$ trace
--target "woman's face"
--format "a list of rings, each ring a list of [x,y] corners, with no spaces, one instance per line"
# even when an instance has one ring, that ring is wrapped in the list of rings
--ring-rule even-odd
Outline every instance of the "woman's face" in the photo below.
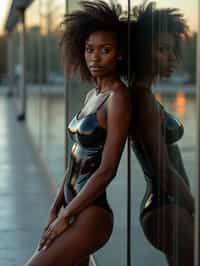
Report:
[[[93,78],[103,77],[115,74],[117,62],[119,56],[119,52],[117,42],[114,33],[110,32],[106,32],[100,31],[99,32],[95,32],[89,35],[88,39],[86,41],[85,46],[85,50],[84,54],[86,63],[87,66],[89,71]]]
[[[173,73],[177,59],[175,53],[175,40],[173,36],[169,33],[160,33],[158,39],[154,41],[154,43],[152,51],[152,60],[153,72],[161,77],[168,77]]]

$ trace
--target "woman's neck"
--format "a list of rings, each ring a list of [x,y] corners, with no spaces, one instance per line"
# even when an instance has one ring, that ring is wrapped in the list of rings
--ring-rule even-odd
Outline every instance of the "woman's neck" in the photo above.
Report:
[[[106,91],[110,89],[116,81],[118,81],[121,79],[116,75],[112,75],[108,77],[101,77],[96,79],[96,82],[98,93],[101,93]]]

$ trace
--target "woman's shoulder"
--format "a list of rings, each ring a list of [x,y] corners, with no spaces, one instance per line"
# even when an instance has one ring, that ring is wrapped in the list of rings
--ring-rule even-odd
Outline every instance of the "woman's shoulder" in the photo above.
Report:
[[[114,98],[118,98],[120,100],[121,98],[121,101],[125,100],[129,100],[130,96],[129,98],[130,94],[128,88],[125,84],[121,83],[116,83],[118,84],[115,84],[111,90],[111,96]]]
[[[116,111],[117,111],[121,112],[126,113],[130,111],[130,97],[128,88],[123,84],[118,84],[115,88],[111,89],[110,98],[109,96],[109,101],[116,113]]]

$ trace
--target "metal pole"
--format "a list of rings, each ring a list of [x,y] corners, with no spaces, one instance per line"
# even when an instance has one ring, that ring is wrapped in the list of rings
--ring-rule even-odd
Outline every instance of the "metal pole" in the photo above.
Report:
[[[65,165],[64,166],[66,170],[68,163],[69,146],[68,144],[67,131],[67,127],[69,120],[69,81],[65,79],[64,91],[64,95],[65,103],[64,101],[65,115],[65,121],[64,134],[65,150],[65,162],[64,160]],[[67,0],[65,2],[65,13],[68,14],[69,10],[69,1]]]
[[[20,35],[20,67],[21,65],[20,72],[20,80],[21,104],[21,109],[19,114],[17,117],[18,121],[24,121],[26,116],[26,94],[25,69],[25,31],[26,33],[25,24],[25,9],[23,8],[19,8],[21,9],[18,9],[22,31]]]
[[[45,58],[46,62],[46,82],[49,83],[50,74],[51,68],[50,70],[51,66],[50,68],[51,61],[50,56],[50,49],[51,35],[52,19],[51,21],[52,14],[51,7],[53,3],[49,3],[52,1],[48,1],[47,8],[46,21],[47,25],[46,23],[47,30],[46,41],[46,54]]]
[[[8,86],[7,96],[9,97],[13,96],[13,92],[14,78],[14,73],[13,68],[14,64],[13,59],[13,40],[12,40],[13,38],[12,33],[9,33],[7,36],[7,48],[8,46],[7,53],[7,72],[9,85]]]
[[[42,88],[42,77],[43,71],[42,73],[43,67],[43,59],[42,61],[43,55],[42,37],[41,29],[42,25],[42,16],[41,12],[42,4],[41,0],[39,0],[39,21],[40,27],[38,31],[37,41],[38,49],[38,76],[39,94],[39,138],[38,143],[39,141],[39,147],[42,147],[42,138],[43,122],[42,103],[43,105]]]
[[[200,12],[198,15],[198,21],[197,42],[197,75],[196,73],[197,81],[197,162],[196,160],[197,166],[197,187],[195,199],[195,247],[194,252],[195,252],[194,256],[195,260],[195,266],[199,266],[200,262],[200,203],[200,153]],[[199,7],[198,11],[200,7],[200,0],[198,2]]]

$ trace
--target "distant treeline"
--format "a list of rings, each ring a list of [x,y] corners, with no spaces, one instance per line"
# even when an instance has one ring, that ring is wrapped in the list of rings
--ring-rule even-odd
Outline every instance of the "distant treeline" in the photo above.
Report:
[[[26,46],[26,65],[27,77],[28,81],[35,83],[40,82],[44,83],[52,79],[55,79],[63,76],[62,65],[61,61],[62,61],[59,48],[59,32],[51,32],[47,35],[41,35],[39,27],[32,27],[27,31]],[[189,38],[190,39],[184,41],[183,48],[182,59],[179,65],[179,72],[183,71],[188,74],[188,83],[194,83],[196,80],[196,63],[197,33],[193,33]],[[0,39],[0,80],[6,76],[7,67],[6,65],[7,61],[6,56],[7,55],[6,48],[6,40],[3,35]],[[18,59],[19,61],[19,33],[15,32],[13,34],[13,42],[16,44],[12,47],[15,49],[13,54],[15,55],[13,60],[15,60],[14,65],[14,70],[16,70],[19,64]]]

